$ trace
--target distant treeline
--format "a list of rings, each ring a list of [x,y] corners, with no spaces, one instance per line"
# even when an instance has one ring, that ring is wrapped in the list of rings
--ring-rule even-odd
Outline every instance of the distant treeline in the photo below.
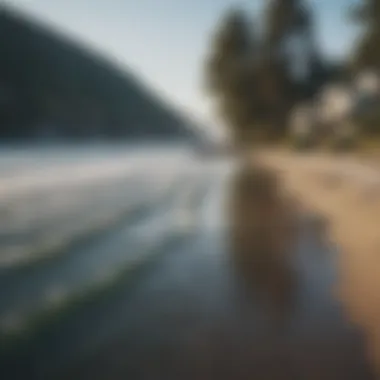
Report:
[[[181,138],[190,136],[187,120],[153,95],[130,74],[125,73],[103,58],[81,47],[35,22],[8,9],[0,8],[0,140],[14,139],[63,138],[85,139],[92,138],[108,139],[131,138]]]
[[[264,12],[254,19],[241,9],[230,9],[221,20],[211,38],[210,45],[205,64],[205,88],[214,101],[216,111],[223,119],[238,143],[246,143],[258,136],[268,138],[279,138],[286,134],[290,113],[294,105],[313,100],[323,86],[334,81],[348,80],[363,68],[380,68],[380,8],[378,0],[362,0],[362,5],[353,10],[352,15],[361,22],[363,33],[362,38],[347,62],[332,62],[326,58],[318,44],[316,30],[317,26],[314,21],[314,10],[306,0],[274,0],[265,2]]]

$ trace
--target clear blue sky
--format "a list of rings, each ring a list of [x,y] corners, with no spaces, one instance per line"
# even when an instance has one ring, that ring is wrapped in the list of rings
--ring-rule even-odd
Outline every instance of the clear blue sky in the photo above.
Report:
[[[130,67],[152,87],[168,98],[172,103],[205,120],[212,119],[207,103],[201,92],[201,81],[202,63],[208,44],[208,38],[223,11],[231,5],[236,4],[241,5],[254,12],[261,8],[262,0],[248,0],[236,3],[230,0],[5,0],[6,3],[20,7],[24,10],[54,24],[58,28],[75,36]],[[320,26],[320,44],[329,55],[338,56],[344,54],[348,51],[353,39],[354,31],[346,22],[344,12],[347,7],[361,0],[309,0],[315,5],[317,22]]]

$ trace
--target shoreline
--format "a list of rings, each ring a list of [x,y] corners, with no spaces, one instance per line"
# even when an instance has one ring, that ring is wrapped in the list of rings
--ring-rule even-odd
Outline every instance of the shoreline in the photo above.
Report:
[[[252,162],[259,163],[278,175],[281,190],[288,194],[302,210],[321,218],[327,223],[326,233],[329,241],[338,250],[338,277],[334,293],[340,299],[350,321],[363,332],[367,341],[370,360],[380,374],[380,208],[380,168],[352,155],[305,154],[282,151],[268,151],[252,155]],[[368,168],[368,173],[363,174]]]

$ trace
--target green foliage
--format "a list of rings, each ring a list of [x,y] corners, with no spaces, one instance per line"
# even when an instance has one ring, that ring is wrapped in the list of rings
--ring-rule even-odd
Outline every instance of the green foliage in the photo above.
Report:
[[[355,75],[361,71],[372,70],[379,72],[380,68],[380,1],[376,0],[361,0],[359,5],[352,9],[349,15],[350,19],[361,27],[361,36],[357,44],[354,49],[353,56],[350,68],[350,72]],[[379,108],[374,104],[368,107],[365,111],[355,117],[356,124],[360,127],[361,131],[367,134],[378,134],[380,131],[380,113]],[[376,103],[379,104],[377,99]]]
[[[355,8],[353,10],[350,15],[354,22],[360,25],[362,29],[362,36],[356,48],[354,59],[354,71],[360,71],[361,69],[374,68],[380,69],[380,51],[379,47],[380,41],[380,2],[377,0],[362,0],[360,4]]]
[[[237,136],[241,136],[252,120],[252,100],[255,95],[253,83],[253,78],[254,72],[251,67],[254,44],[250,29],[244,14],[240,10],[233,9],[228,12],[217,30],[206,65],[206,87],[210,95],[217,101],[220,113],[228,126],[235,130]]]
[[[247,136],[264,135],[271,137],[281,137],[286,133],[289,113],[296,102],[313,96],[325,82],[328,75],[327,69],[318,52],[314,40],[312,13],[301,0],[273,0],[267,7],[263,16],[265,23],[260,40],[254,24],[243,10],[230,9],[221,21],[212,39],[206,62],[205,76],[206,87],[216,104],[217,110],[239,143],[246,143]],[[292,52],[292,42],[296,36],[302,43],[302,56],[306,66],[305,74],[299,78],[291,71],[300,58]],[[257,133],[265,127],[265,133]]]
[[[310,15],[305,8],[303,2],[299,0],[275,0],[277,1],[272,1],[266,12],[266,43],[273,49],[282,49],[282,46],[290,36],[304,32],[310,26]]]

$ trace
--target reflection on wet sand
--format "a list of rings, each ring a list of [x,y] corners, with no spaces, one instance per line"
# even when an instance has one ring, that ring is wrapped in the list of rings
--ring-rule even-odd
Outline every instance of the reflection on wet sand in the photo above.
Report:
[[[379,261],[377,252],[369,252],[364,249],[359,254],[354,251],[345,250],[339,257],[341,283],[338,284],[337,291],[341,298],[346,311],[353,323],[361,329],[365,335],[366,339],[368,356],[372,364],[376,371],[378,378],[380,378],[380,291],[379,287],[380,283],[379,278]]]
[[[294,305],[296,279],[292,265],[291,255],[295,249],[296,225],[293,210],[289,210],[289,205],[279,195],[277,191],[276,176],[262,169],[243,168],[238,174],[233,184],[229,211],[231,220],[231,255],[232,263],[245,294],[256,299],[267,314],[267,317],[273,316],[276,320],[283,320],[291,312]]]
[[[230,228],[230,257],[240,293],[240,303],[254,305],[254,314],[262,313],[261,321],[253,318],[251,323],[256,324],[254,337],[263,333],[266,338],[263,348],[282,369],[277,374],[273,374],[274,378],[327,379],[372,379],[373,375],[366,354],[361,334],[345,317],[340,303],[333,293],[336,277],[333,254],[327,247],[321,234],[324,229],[322,221],[311,219],[299,219],[293,203],[281,194],[274,175],[262,168],[243,168],[237,175],[233,184],[231,198],[229,205]],[[258,360],[260,355],[252,349],[252,360]],[[278,356],[287,358],[285,364],[278,360]],[[263,375],[272,372],[267,367]]]

